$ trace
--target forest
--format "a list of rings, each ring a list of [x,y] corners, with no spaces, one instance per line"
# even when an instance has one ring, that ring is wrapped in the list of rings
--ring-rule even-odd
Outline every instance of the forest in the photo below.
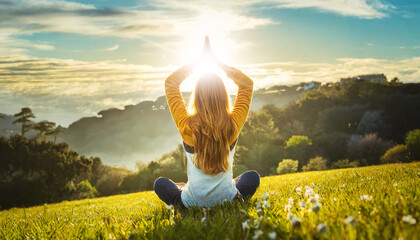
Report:
[[[399,82],[398,78],[386,83],[376,83],[363,80],[358,81],[321,84],[317,88],[309,89],[301,94],[300,99],[279,107],[273,104],[264,105],[259,111],[251,111],[238,139],[233,170],[235,177],[247,170],[257,170],[261,176],[266,176],[296,172],[355,167],[389,163],[416,161],[420,159],[420,94],[420,84]],[[28,107],[15,114],[15,124],[21,126],[21,132],[8,138],[0,137],[0,208],[20,207],[67,200],[87,198],[148,190],[152,189],[154,180],[160,176],[168,177],[175,181],[186,181],[185,156],[182,145],[147,164],[138,162],[136,171],[104,165],[98,157],[88,157],[79,154],[64,143],[55,143],[56,136],[62,134],[59,128],[54,128],[55,123],[44,121],[35,123],[30,120],[34,115]],[[39,133],[30,139],[24,135],[30,129]]]

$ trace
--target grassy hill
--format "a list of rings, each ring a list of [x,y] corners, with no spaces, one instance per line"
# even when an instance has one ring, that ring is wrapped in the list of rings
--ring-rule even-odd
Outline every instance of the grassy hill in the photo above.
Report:
[[[407,164],[397,164],[348,169],[292,174],[262,178],[261,186],[254,197],[248,202],[241,205],[228,203],[208,209],[195,208],[181,211],[168,207],[152,192],[146,192],[85,200],[59,203],[23,209],[12,209],[0,212],[0,239],[21,239],[25,238],[46,239],[180,239],[282,239],[286,238],[301,239],[395,239],[420,239],[420,206],[419,202],[420,192],[420,162]]]

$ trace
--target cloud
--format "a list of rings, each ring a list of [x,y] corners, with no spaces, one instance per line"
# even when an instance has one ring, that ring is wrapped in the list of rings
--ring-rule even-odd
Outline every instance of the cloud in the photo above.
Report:
[[[368,74],[384,73],[389,78],[397,77],[404,82],[420,82],[420,56],[408,59],[400,60],[392,60],[369,58],[339,58],[333,63],[314,63],[292,62],[275,62],[259,64],[243,65],[244,72],[253,77],[256,87],[265,88],[277,84],[295,84],[301,82],[317,81],[320,82],[332,82],[339,81],[340,78]]]
[[[274,0],[270,2],[272,2],[276,8],[314,8],[323,11],[335,13],[344,16],[349,16],[361,18],[365,19],[369,19],[382,18],[387,16],[387,11],[396,8],[392,5],[379,0]]]
[[[26,49],[10,40],[5,46],[4,39],[15,40],[17,36],[38,33],[65,33],[100,36],[115,36],[125,38],[137,38],[142,39],[149,38],[153,41],[164,41],[171,38],[171,42],[181,42],[185,44],[185,40],[198,35],[202,36],[209,31],[214,35],[220,35],[225,40],[232,40],[228,33],[252,29],[262,26],[280,23],[268,17],[257,17],[254,13],[256,9],[275,8],[288,8],[292,9],[305,8],[311,8],[326,12],[332,12],[344,16],[349,16],[369,19],[386,17],[391,10],[395,7],[380,0],[274,0],[259,1],[255,0],[233,1],[218,0],[210,1],[197,1],[151,0],[145,3],[150,7],[146,8],[141,6],[129,7],[99,7],[94,5],[67,1],[51,0],[1,0],[0,5],[0,41],[2,45],[1,53],[15,54]],[[42,50],[50,50],[54,49],[51,44],[35,43],[31,48]],[[237,45],[246,44],[236,40]]]
[[[0,112],[11,114],[26,106],[31,107],[40,119],[49,119],[65,126],[83,116],[91,116],[102,110],[114,107],[121,108],[129,104],[135,104],[143,100],[152,99],[164,94],[164,79],[177,68],[175,66],[155,67],[144,65],[128,64],[123,61],[98,61],[92,62],[67,59],[38,58],[23,56],[0,57]],[[389,78],[397,77],[404,82],[420,82],[420,57],[400,60],[391,60],[368,58],[341,58],[332,63],[278,62],[272,62],[237,66],[254,80],[256,88],[264,88],[280,84],[294,84],[304,81],[334,82],[343,77],[348,77],[362,74],[383,73]]]
[[[292,9],[311,8],[321,11],[335,13],[344,16],[356,17],[364,19],[369,19],[382,18],[388,16],[388,12],[394,11],[396,7],[382,0],[263,0],[265,1],[255,0],[229,1],[222,0],[204,1],[188,1],[166,0],[156,0],[156,5],[160,7],[180,8],[189,9],[199,9],[205,7],[216,9],[227,9],[225,8],[238,9],[244,11],[250,11],[256,8],[279,8],[277,9],[286,8]]]
[[[118,44],[109,48],[105,49],[107,51],[114,51],[118,49],[119,49],[119,45]]]

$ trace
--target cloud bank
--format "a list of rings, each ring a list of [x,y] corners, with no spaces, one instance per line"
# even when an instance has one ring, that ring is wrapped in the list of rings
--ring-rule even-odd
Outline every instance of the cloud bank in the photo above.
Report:
[[[99,61],[93,62],[64,59],[38,58],[23,56],[0,57],[0,112],[11,114],[16,112],[22,107],[31,107],[40,119],[47,119],[55,121],[63,125],[67,125],[81,117],[95,115],[98,111],[114,107],[120,108],[130,104],[135,104],[146,99],[153,99],[164,94],[164,80],[171,72],[175,70],[176,66],[155,67],[146,65],[127,64],[123,60],[117,61]],[[341,58],[332,63],[273,62],[235,66],[241,69],[254,80],[256,88],[265,88],[278,84],[295,84],[302,81],[334,82],[341,78],[363,74],[384,73],[389,78],[398,77],[405,82],[420,82],[420,57],[401,60],[391,60],[367,58]]]

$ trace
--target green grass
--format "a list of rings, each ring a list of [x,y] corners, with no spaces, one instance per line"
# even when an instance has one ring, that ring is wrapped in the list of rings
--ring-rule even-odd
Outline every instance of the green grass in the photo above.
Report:
[[[419,239],[420,201],[420,163],[375,166],[353,169],[335,170],[292,174],[262,178],[261,186],[251,200],[241,205],[237,203],[227,203],[208,209],[194,208],[182,211],[170,209],[152,192],[146,192],[85,200],[60,203],[22,209],[17,208],[0,212],[1,239],[129,239],[251,239],[257,235],[262,239],[269,239],[274,236],[278,239],[290,238],[297,239],[393,239]],[[265,193],[270,194],[264,208],[264,201],[259,204]],[[407,216],[403,222],[403,217],[409,215],[416,220],[416,224]],[[295,224],[290,220],[293,214]],[[322,222],[326,227],[320,230]],[[291,198],[294,204],[288,204]],[[300,206],[302,200],[306,206]],[[301,192],[295,191],[300,186]],[[302,222],[296,221],[299,217]],[[306,190],[309,195],[305,196]]]

